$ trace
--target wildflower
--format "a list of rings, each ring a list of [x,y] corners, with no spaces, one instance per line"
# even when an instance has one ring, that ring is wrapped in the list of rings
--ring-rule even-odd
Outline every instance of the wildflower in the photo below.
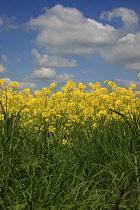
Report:
[[[30,89],[28,87],[27,89],[23,89],[23,91],[22,92],[27,95],[31,94],[30,93]]]
[[[108,84],[108,80],[106,80],[105,79],[104,84]]]
[[[19,83],[15,81],[11,82],[9,84],[13,89],[18,87]]]
[[[57,131],[62,133],[62,128],[67,137],[71,134],[71,130],[75,129],[74,125],[75,126],[84,126],[87,122],[91,125],[93,129],[99,126],[101,122],[106,123],[113,119],[118,120],[118,116],[114,113],[110,114],[107,110],[110,109],[114,109],[119,112],[126,116],[131,115],[131,116],[139,110],[140,105],[139,94],[140,96],[140,91],[133,92],[132,90],[137,86],[134,84],[132,84],[129,89],[115,86],[117,85],[113,82],[107,80],[103,82],[109,87],[101,88],[99,83],[91,83],[87,84],[93,89],[89,92],[82,91],[87,87],[82,83],[77,84],[72,81],[67,81],[66,85],[62,89],[56,93],[51,93],[51,89],[55,88],[57,83],[53,83],[48,87],[43,87],[41,91],[35,91],[33,95],[30,93],[30,89],[26,89],[19,91],[14,94],[15,92],[14,88],[18,87],[18,82],[11,82],[10,86],[4,86],[4,80],[0,80],[0,86],[2,87],[0,91],[1,97],[1,101],[4,107],[11,113],[17,114],[24,105],[26,107],[21,111],[20,115],[21,115],[22,126],[27,129],[35,130],[39,128],[44,130],[46,123],[49,128],[49,132],[55,132],[57,127]],[[2,121],[3,116],[0,111],[0,118]],[[108,88],[111,88],[111,91],[108,91]]]
[[[35,91],[34,94],[34,96],[39,98],[42,94],[42,92],[40,91]]]
[[[0,87],[4,85],[4,79],[0,79]]]
[[[54,126],[49,126],[49,132],[50,132],[54,133],[56,129]]]
[[[91,87],[93,86],[93,83],[90,83],[88,84],[90,88]]]
[[[50,95],[51,91],[49,88],[45,87],[41,89],[43,90],[42,91],[43,95]]]
[[[137,85],[135,84],[131,84],[129,88],[129,90],[131,90],[135,89]]]
[[[52,84],[51,83],[49,88],[51,89],[55,89],[57,85],[56,81],[55,83],[54,81]]]
[[[78,86],[78,88],[82,90],[86,89],[86,87],[83,83],[79,83]]]
[[[67,90],[67,91],[71,91],[75,89],[76,88],[76,84],[71,80],[69,80],[68,82],[67,80],[66,86],[65,86]]]

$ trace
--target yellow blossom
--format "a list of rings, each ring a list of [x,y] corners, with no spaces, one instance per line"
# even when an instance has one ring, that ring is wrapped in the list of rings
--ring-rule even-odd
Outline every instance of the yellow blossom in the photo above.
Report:
[[[52,89],[56,88],[57,84],[58,83],[54,82],[52,84],[51,83],[49,88]]]
[[[83,90],[87,88],[86,87],[83,83],[79,83],[78,86],[78,88]]]
[[[11,82],[9,84],[13,89],[18,87],[19,83],[15,81]]]
[[[0,79],[0,86],[3,86],[4,84],[4,79]]]
[[[50,132],[54,133],[56,129],[54,126],[49,126],[49,132]]]
[[[43,87],[42,90],[43,95],[50,95],[51,92],[49,88],[45,87]]]
[[[12,114],[16,115],[25,105],[25,108],[21,111],[20,116],[23,128],[31,130],[36,132],[39,127],[41,130],[45,129],[46,124],[49,128],[49,132],[57,132],[65,135],[69,137],[71,131],[75,129],[75,125],[78,129],[81,125],[82,126],[90,125],[93,130],[100,125],[100,121],[106,123],[110,122],[110,120],[114,119],[118,120],[118,116],[114,113],[108,112],[108,109],[113,109],[127,116],[133,116],[133,114],[138,112],[140,105],[140,91],[132,91],[136,86],[135,84],[131,85],[128,89],[120,87],[117,87],[115,83],[111,81],[104,81],[112,91],[108,91],[108,88],[101,88],[99,83],[91,83],[87,84],[93,89],[89,92],[83,92],[86,87],[82,82],[77,84],[71,80],[67,81],[66,85],[62,87],[60,91],[51,93],[51,89],[55,88],[56,83],[52,83],[49,87],[45,87],[40,91],[35,91],[32,96],[30,89],[24,89],[16,92],[14,88],[18,87],[16,82],[12,82],[9,86],[4,86],[4,80],[0,80],[0,87],[1,103],[3,104],[4,110],[8,110],[10,116]],[[3,120],[3,115],[0,108],[0,119]],[[60,139],[67,139],[67,137],[62,137],[61,135]]]

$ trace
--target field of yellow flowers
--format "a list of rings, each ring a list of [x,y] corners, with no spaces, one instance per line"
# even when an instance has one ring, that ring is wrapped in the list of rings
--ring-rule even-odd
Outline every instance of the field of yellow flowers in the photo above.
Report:
[[[89,83],[87,88],[83,83],[76,84],[72,81],[67,81],[66,85],[57,92],[57,83],[52,83],[49,87],[45,87],[40,91],[35,91],[32,95],[30,89],[19,90],[18,82],[10,82],[7,86],[2,78],[0,80],[0,168],[0,207],[4,210],[10,209],[14,210],[27,209],[39,210],[46,209],[55,210],[60,209],[73,210],[112,209],[123,187],[129,190],[130,186],[133,192],[131,198],[127,198],[120,204],[123,209],[137,209],[140,205],[140,147],[140,90],[135,91],[136,84],[132,84],[128,89],[119,87],[112,81],[104,81],[106,87],[101,87],[99,83]]]
[[[30,89],[25,89],[20,91],[18,87],[18,82],[10,82],[8,86],[5,86],[4,82],[1,78],[0,83],[0,93],[1,103],[5,112],[10,116],[12,115],[16,116],[20,111],[20,118],[22,126],[27,129],[44,129],[44,126],[48,126],[50,132],[60,131],[60,129],[64,132],[68,132],[69,128],[74,128],[74,124],[78,126],[83,126],[88,123],[90,124],[91,128],[99,127],[102,120],[105,124],[113,119],[118,119],[118,115],[115,113],[111,113],[110,110],[111,109],[121,113],[128,117],[139,114],[140,101],[139,97],[140,95],[140,91],[132,91],[137,87],[134,83],[127,89],[119,87],[112,81],[104,81],[107,87],[101,88],[99,83],[94,83],[96,84],[89,83],[88,91],[85,91],[86,87],[82,82],[77,85],[72,81],[68,81],[66,85],[62,87],[61,91],[56,92],[56,87],[57,83],[52,83],[49,87],[45,87],[40,91],[35,91],[33,95],[30,93]],[[3,120],[4,116],[1,109],[0,115],[0,119]]]

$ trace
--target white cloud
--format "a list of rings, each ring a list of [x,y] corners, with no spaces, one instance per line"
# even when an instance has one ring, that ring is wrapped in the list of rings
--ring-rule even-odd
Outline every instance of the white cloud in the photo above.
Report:
[[[35,83],[31,82],[17,82],[19,83],[19,87],[20,89],[31,88],[29,89],[33,90],[37,89],[37,85]],[[14,82],[9,78],[3,78],[5,83],[5,85],[7,85],[11,82]]]
[[[135,41],[135,35],[130,33],[129,33],[125,36],[124,36],[119,39],[118,40],[119,43],[126,43],[126,44],[128,43],[126,42],[131,43],[133,44]]]
[[[100,17],[102,19],[106,19],[110,21],[114,18],[121,18],[123,22],[123,27],[119,30],[116,29],[110,25],[104,25],[98,22],[93,19],[85,18],[81,12],[74,8],[69,8],[61,5],[57,5],[53,7],[45,10],[44,14],[40,15],[36,18],[31,18],[27,24],[30,28],[34,30],[38,30],[38,34],[35,40],[37,44],[45,48],[47,54],[53,54],[51,55],[41,55],[33,48],[32,53],[36,58],[36,64],[39,68],[43,67],[47,68],[68,67],[72,67],[76,66],[76,61],[72,60],[70,61],[57,55],[64,55],[69,54],[74,55],[85,55],[92,54],[95,52],[99,53],[104,60],[109,63],[121,65],[124,65],[126,69],[130,69],[139,70],[140,56],[140,32],[137,32],[138,28],[138,15],[134,11],[127,8],[117,8],[110,12],[103,12]]]
[[[46,48],[47,53],[58,54],[74,54],[85,55],[93,53],[97,46],[102,46],[110,44],[116,40],[118,36],[117,31],[113,27],[108,25],[104,26],[103,24],[98,22],[94,20],[85,18],[81,12],[74,8],[63,7],[62,5],[56,5],[50,9],[46,9],[45,13],[41,15],[36,18],[32,18],[27,24],[30,28],[40,31],[36,38],[36,43]]]
[[[133,70],[139,70],[140,72],[140,63],[134,63],[126,65],[126,69]]]
[[[4,75],[2,74],[7,74],[7,68],[0,64],[0,74],[1,74]]]
[[[65,73],[59,74],[57,74],[54,68],[43,68],[42,66],[42,68],[38,70],[34,70],[32,74],[28,76],[26,76],[23,80],[23,84],[27,83],[28,85],[28,83],[32,84],[36,84],[33,82],[37,82],[44,81],[44,80],[48,82],[53,82],[64,83],[68,80],[70,80],[74,79],[74,75],[72,74]]]
[[[74,79],[74,75],[72,74],[62,73],[64,74],[61,74],[57,75],[55,81],[58,83],[64,83],[69,80],[73,80]]]
[[[117,85],[121,87],[128,88],[130,85],[135,84],[138,86],[136,87],[140,87],[140,82],[138,81],[128,80],[124,80],[117,78],[119,79],[116,79],[114,80]]]
[[[132,10],[125,8],[118,8],[116,9],[115,9],[111,12],[103,12],[100,17],[103,19],[107,19],[111,21],[113,17],[121,17],[124,24],[123,28],[120,31],[120,36],[115,44],[115,42],[114,41],[114,45],[103,48],[98,49],[101,55],[105,61],[114,64],[119,64],[124,65],[126,69],[136,70],[140,70],[140,63],[139,65],[140,57],[140,32],[136,32],[138,29],[138,15]]]
[[[116,9],[115,9],[111,12],[104,11],[100,16],[101,19],[106,19],[110,21],[115,17],[118,18],[119,16],[122,20],[124,24],[123,29],[123,30],[133,33],[137,31],[138,29],[138,20],[139,20],[138,16],[133,10],[126,8],[118,8]]]
[[[32,90],[33,90],[37,89],[37,85],[35,83],[31,82],[19,82],[19,86],[21,89],[30,88]]]
[[[40,67],[53,68],[57,68],[62,67],[60,68],[69,67],[74,67],[76,66],[76,62],[77,61],[73,60],[70,61],[66,59],[59,56],[53,55],[55,56],[43,55],[39,54],[39,53],[36,49],[32,49],[32,56],[33,54],[36,58],[36,66]]]
[[[8,85],[11,81],[11,79],[9,78],[1,78],[4,79],[5,85]]]
[[[138,64],[140,60],[140,32],[139,32],[134,35],[135,34],[128,34],[125,36],[119,39],[118,42],[111,47],[107,47],[105,48],[99,49],[99,51],[104,60],[110,63],[117,64],[122,64],[127,68],[125,69],[130,69],[139,70],[138,68]]]
[[[7,56],[3,54],[1,56],[0,54],[1,60],[2,62],[7,63],[9,62]]]
[[[29,77],[29,79],[36,80],[44,80],[51,79],[55,78],[57,74],[56,73],[55,69],[49,68],[43,68],[42,66],[42,68],[38,70],[34,70],[34,71]]]
[[[19,28],[19,26],[16,22],[16,20],[15,16],[13,16],[9,18],[4,14],[0,16],[0,31],[10,29],[15,29]]]

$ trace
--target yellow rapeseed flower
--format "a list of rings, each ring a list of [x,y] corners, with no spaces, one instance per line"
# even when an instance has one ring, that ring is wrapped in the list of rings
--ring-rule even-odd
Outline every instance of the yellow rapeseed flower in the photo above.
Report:
[[[35,131],[39,128],[43,130],[47,124],[50,132],[64,132],[66,136],[65,140],[75,128],[74,126],[80,127],[81,126],[90,125],[92,129],[96,129],[96,127],[100,126],[100,119],[105,124],[114,119],[118,120],[118,115],[114,113],[110,114],[108,111],[109,108],[114,109],[119,112],[127,116],[133,116],[133,114],[138,112],[140,105],[140,91],[133,92],[133,90],[136,86],[135,84],[131,85],[129,89],[117,87],[115,83],[111,81],[104,81],[112,91],[108,91],[108,88],[101,88],[99,83],[90,83],[88,84],[92,91],[88,92],[83,92],[86,87],[83,83],[76,84],[72,80],[68,81],[64,87],[62,87],[60,91],[51,93],[51,89],[55,88],[56,83],[52,83],[49,87],[45,87],[40,91],[35,91],[33,96],[28,88],[21,91],[17,91],[13,88],[19,87],[17,82],[11,82],[9,86],[4,86],[4,80],[0,80],[0,86],[2,87],[0,91],[1,99],[3,106],[9,112],[10,116],[12,113],[17,114],[20,109],[25,106],[25,108],[21,111],[20,115],[23,128],[30,130]],[[0,119],[3,119],[3,115],[0,109]]]
[[[4,85],[4,79],[0,79],[0,87]]]
[[[131,84],[129,88],[129,90],[135,89],[137,85],[135,84]]]
[[[15,81],[11,82],[9,84],[13,89],[18,87],[19,85],[19,83]]]
[[[51,91],[49,88],[45,87],[43,87],[42,90],[43,95],[50,95]]]
[[[78,88],[82,90],[86,89],[86,87],[83,83],[79,83],[78,86]]]
[[[57,85],[57,83],[56,82],[52,82],[54,83],[50,84],[49,88],[51,89],[55,89]]]

